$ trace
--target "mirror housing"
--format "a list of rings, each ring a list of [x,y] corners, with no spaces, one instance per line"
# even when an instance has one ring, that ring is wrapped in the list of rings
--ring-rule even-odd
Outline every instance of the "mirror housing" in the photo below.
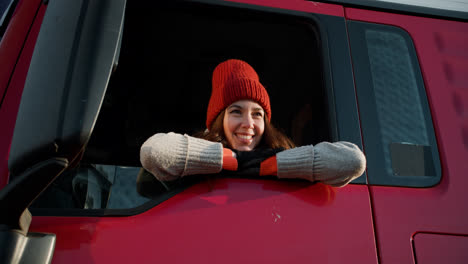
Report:
[[[13,178],[37,163],[55,157],[63,157],[71,161],[75,160],[88,142],[100,109],[111,73],[117,62],[125,9],[126,0],[109,0],[91,1],[63,0],[50,2],[47,8],[32,58],[25,85],[17,118],[9,159],[9,170]]]

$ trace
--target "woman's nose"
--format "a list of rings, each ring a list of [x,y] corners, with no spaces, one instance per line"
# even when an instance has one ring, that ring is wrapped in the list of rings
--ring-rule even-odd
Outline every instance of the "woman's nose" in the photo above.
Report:
[[[253,118],[249,115],[245,115],[242,120],[242,126],[244,127],[253,128],[254,122]]]

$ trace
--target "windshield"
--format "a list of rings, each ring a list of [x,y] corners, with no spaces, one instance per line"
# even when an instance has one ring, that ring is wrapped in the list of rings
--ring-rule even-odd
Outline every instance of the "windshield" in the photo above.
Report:
[[[8,13],[8,11],[12,5],[13,1],[14,0],[0,0],[0,26],[3,26],[3,24],[6,20],[6,17]]]
[[[0,0],[0,42],[6,30],[6,28],[11,17],[11,12],[14,8],[14,4],[15,0]]]

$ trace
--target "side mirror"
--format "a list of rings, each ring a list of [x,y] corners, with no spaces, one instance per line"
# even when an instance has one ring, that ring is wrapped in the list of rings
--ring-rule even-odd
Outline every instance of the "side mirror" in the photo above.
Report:
[[[9,263],[13,261],[24,263],[50,262],[55,244],[55,235],[37,234],[28,233],[31,216],[27,208],[51,182],[67,168],[71,162],[78,162],[90,137],[102,103],[110,76],[117,63],[122,32],[126,0],[100,0],[96,1],[74,0],[49,1],[35,46],[21,100],[9,157],[10,182],[0,193],[0,263]]]

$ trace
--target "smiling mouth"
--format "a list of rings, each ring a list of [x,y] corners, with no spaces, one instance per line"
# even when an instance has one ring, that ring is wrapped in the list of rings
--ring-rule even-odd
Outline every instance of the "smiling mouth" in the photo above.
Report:
[[[239,134],[235,134],[238,139],[243,143],[251,143],[251,142],[255,136],[253,135]]]

